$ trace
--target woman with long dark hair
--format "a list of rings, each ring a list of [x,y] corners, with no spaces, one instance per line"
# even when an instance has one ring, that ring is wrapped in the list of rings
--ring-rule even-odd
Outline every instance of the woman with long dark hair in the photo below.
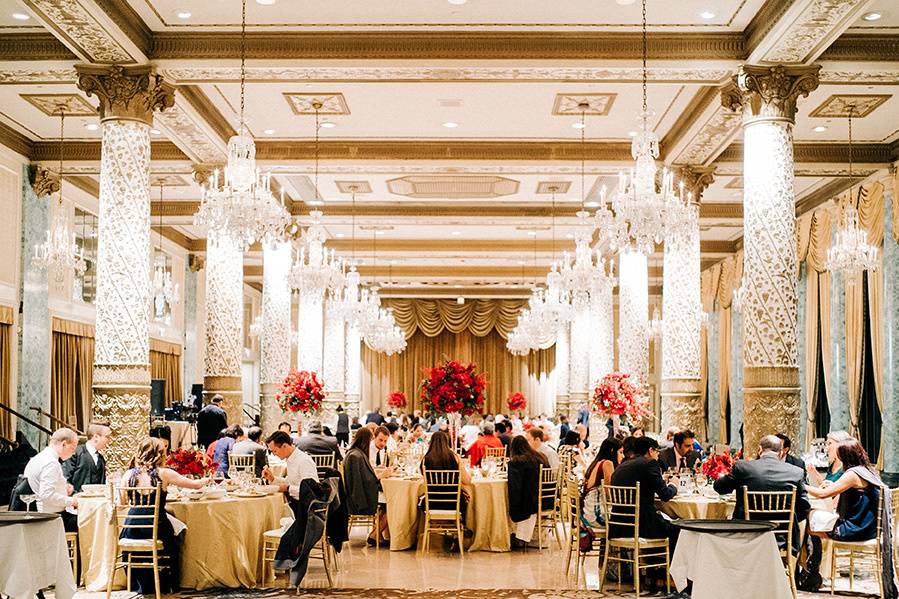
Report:
[[[463,484],[471,484],[471,479],[470,475],[466,469],[462,467],[461,461],[457,454],[451,449],[449,434],[443,431],[437,431],[432,435],[428,449],[423,459],[423,466],[428,470],[460,470],[460,479]]]
[[[369,428],[364,427],[357,430],[344,459],[344,477],[348,512],[352,515],[372,515],[377,514],[381,489],[380,479],[391,475],[394,471],[393,467],[376,469],[372,466],[369,456],[369,450],[373,435]],[[367,540],[368,544],[373,546],[381,542],[388,530],[386,509],[381,511],[378,528],[370,534]]]
[[[585,491],[588,491],[599,486],[601,484],[610,484],[613,471],[623,461],[624,457],[623,445],[620,441],[614,438],[608,438],[603,441],[595,458],[585,472]]]
[[[510,459],[508,465],[508,494],[510,519],[516,523],[515,538],[513,542],[513,547],[522,548],[532,539],[539,509],[539,483],[541,466],[549,467],[548,461],[542,454],[534,450],[523,436],[517,436],[512,439],[509,448]]]
[[[573,465],[579,465],[584,471],[587,465],[583,455],[583,443],[579,433],[575,430],[570,430],[560,442],[558,452],[560,458],[569,455]]]

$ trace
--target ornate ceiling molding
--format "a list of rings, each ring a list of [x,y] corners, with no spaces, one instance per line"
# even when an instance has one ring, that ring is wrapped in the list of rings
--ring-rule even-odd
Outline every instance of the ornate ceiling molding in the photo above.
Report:
[[[101,142],[65,142],[63,157],[65,161],[99,161],[101,156]],[[189,160],[188,156],[183,153],[176,145],[168,141],[153,141],[151,145],[151,160]],[[29,157],[34,161],[55,161],[59,159],[59,142],[33,142]],[[98,172],[98,167],[87,167],[83,173],[90,174]],[[76,172],[67,167],[66,171]],[[154,171],[159,170],[154,167]]]
[[[137,62],[142,57],[136,57],[127,49],[108,31],[104,27],[94,15],[97,9],[95,5],[88,8],[81,0],[21,0],[33,12],[46,28],[54,32],[67,47],[81,59],[89,62],[131,64]]]
[[[207,124],[212,128],[222,141],[226,143],[236,132],[232,125],[218,110],[199,87],[190,85],[181,85],[176,88],[177,92],[177,96],[176,103],[182,99],[186,101],[197,115]]]
[[[35,143],[24,135],[0,121],[0,144],[1,144],[26,157],[31,157],[34,151]]]
[[[833,163],[842,164],[848,162],[848,144],[842,143],[794,143],[794,163]],[[880,164],[886,165],[894,161],[889,144],[853,144],[853,159],[855,163]],[[719,156],[716,162],[722,163],[729,162],[743,162],[743,142],[734,142]],[[725,173],[719,169],[719,174],[734,174],[729,172]],[[843,172],[841,168],[837,171]]]
[[[866,34],[844,34],[833,42],[820,56],[819,60],[844,61],[899,62],[899,36],[893,35],[875,35],[864,33]]]
[[[0,60],[7,61],[33,61],[74,60],[79,58],[74,54],[61,42],[49,33],[39,32],[32,33],[4,33],[0,38]]]
[[[717,158],[724,151],[728,144],[739,131],[742,121],[742,115],[718,104],[710,113],[695,135],[679,154],[671,161],[675,164],[708,164]]]
[[[224,143],[220,138],[207,132],[204,120],[196,117],[184,109],[183,100],[165,111],[155,114],[154,123],[167,134],[190,159],[201,163],[216,162],[224,162],[226,158]]]

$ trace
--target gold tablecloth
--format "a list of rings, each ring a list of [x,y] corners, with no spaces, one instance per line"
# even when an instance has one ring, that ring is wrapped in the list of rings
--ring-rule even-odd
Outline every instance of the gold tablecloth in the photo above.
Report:
[[[704,496],[678,496],[666,502],[656,501],[656,507],[669,516],[676,519],[727,519],[732,517],[735,507],[735,501],[729,501],[716,498],[708,498]]]
[[[277,494],[256,498],[227,497],[220,500],[183,501],[167,502],[166,510],[188,527],[181,537],[181,587],[200,590],[215,587],[240,588],[253,588],[264,580],[262,557],[262,533],[278,527],[284,511],[284,495]],[[79,503],[79,531],[85,587],[90,591],[105,590],[113,540],[113,530],[109,520],[109,503],[105,498],[80,498]],[[116,585],[124,587],[124,578],[117,573]]]
[[[472,530],[473,536],[469,551],[489,551],[502,552],[510,550],[511,525],[508,514],[507,481],[502,479],[481,479],[464,486],[470,497],[466,513],[466,528]],[[381,481],[386,500],[391,550],[402,550],[410,548],[418,541],[423,522],[418,506],[419,499],[424,492],[424,483],[422,479],[386,478]]]
[[[183,421],[167,421],[166,424],[171,428],[171,451],[180,448],[186,448],[188,449],[192,447],[192,441],[191,426],[189,422]]]

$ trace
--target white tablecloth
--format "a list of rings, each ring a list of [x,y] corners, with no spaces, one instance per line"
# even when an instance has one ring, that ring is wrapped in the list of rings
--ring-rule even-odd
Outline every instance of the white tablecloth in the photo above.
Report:
[[[693,580],[692,599],[741,599],[754,598],[777,599],[793,599],[773,533],[732,533],[712,534],[681,530],[669,571],[679,591],[686,587],[687,579]]]
[[[0,526],[0,595],[9,596],[13,599],[32,599],[38,590],[55,585],[55,596],[59,599],[70,599],[74,596],[76,588],[68,553],[63,524],[60,518],[31,522],[25,524],[9,524]]]

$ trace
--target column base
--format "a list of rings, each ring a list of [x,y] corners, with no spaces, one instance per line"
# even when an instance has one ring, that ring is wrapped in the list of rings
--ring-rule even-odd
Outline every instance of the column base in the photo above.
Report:
[[[291,421],[287,413],[282,410],[275,399],[280,389],[280,384],[276,383],[266,383],[261,385],[260,424],[265,436],[275,431],[280,423],[286,421]]]
[[[663,379],[661,385],[661,431],[664,432],[668,427],[675,426],[691,430],[701,440],[707,440],[706,421],[701,398],[700,379]]]
[[[93,371],[92,419],[101,422],[108,422],[113,433],[110,443],[104,453],[108,472],[124,471],[135,454],[139,444],[149,435],[150,393],[151,389],[149,365],[103,365],[95,364]]]
[[[554,415],[564,415],[570,419],[569,409],[570,397],[568,394],[557,394],[555,398]]]
[[[346,393],[344,397],[344,408],[351,420],[354,417],[361,417],[360,411],[361,409],[361,398],[360,394],[354,393]]]
[[[745,456],[754,455],[762,437],[768,435],[782,433],[794,440],[798,439],[799,429],[800,403],[799,368],[755,367],[744,367],[743,414],[744,412],[743,447]]]
[[[226,412],[229,425],[239,424],[243,425],[245,422],[245,416],[242,409],[243,400],[242,393],[241,376],[207,376],[204,377],[204,403],[207,403],[214,395],[218,394],[223,397],[222,407]]]

